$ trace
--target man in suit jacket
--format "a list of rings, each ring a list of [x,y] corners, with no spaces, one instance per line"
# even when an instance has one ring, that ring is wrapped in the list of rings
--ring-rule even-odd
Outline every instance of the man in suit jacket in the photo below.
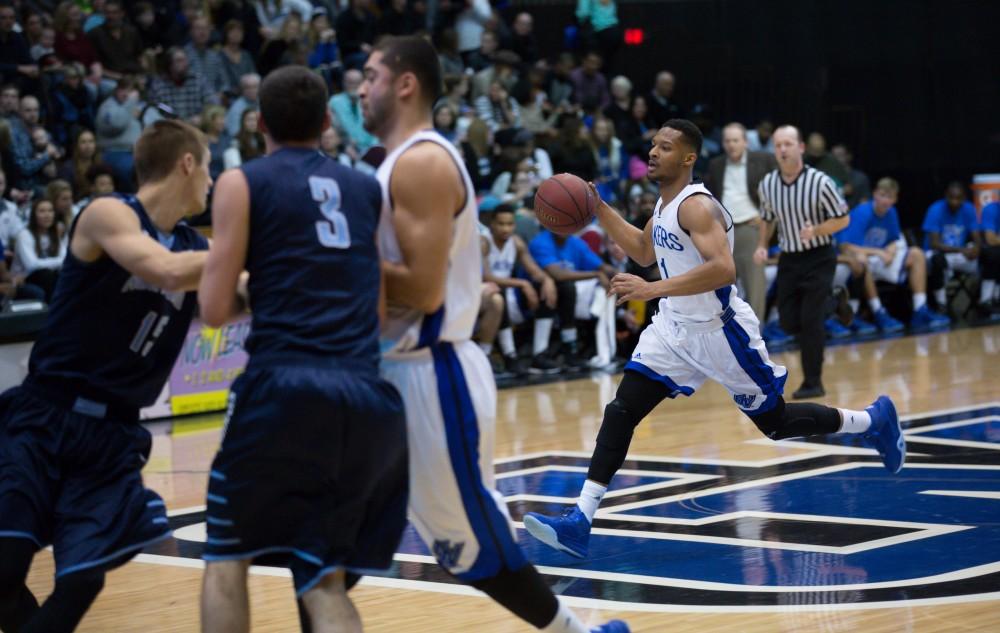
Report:
[[[723,204],[732,216],[734,224],[734,256],[738,282],[743,289],[744,297],[760,321],[764,324],[766,290],[763,266],[755,263],[753,257],[759,237],[758,224],[760,220],[758,186],[764,176],[777,167],[774,155],[767,153],[749,151],[745,126],[735,122],[727,125],[723,131],[724,154],[713,158],[709,163],[705,178],[705,185]]]

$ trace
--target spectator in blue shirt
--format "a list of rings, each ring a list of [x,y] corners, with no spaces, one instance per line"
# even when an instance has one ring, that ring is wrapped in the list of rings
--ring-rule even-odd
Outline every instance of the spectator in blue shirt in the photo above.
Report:
[[[843,253],[860,258],[867,262],[867,272],[865,276],[865,296],[873,313],[876,325],[884,331],[892,329],[895,321],[881,303],[874,283],[879,280],[899,285],[907,281],[912,293],[913,308],[912,327],[943,327],[949,324],[948,318],[929,309],[926,299],[926,260],[924,252],[917,246],[907,247],[906,239],[902,235],[897,211],[894,205],[898,199],[899,185],[893,178],[883,178],[878,181],[871,201],[863,202],[851,211],[849,226],[836,236]]]
[[[998,296],[998,287],[1000,280],[1000,202],[994,202],[983,207],[980,228],[982,232],[982,248],[980,256],[980,266],[983,280],[981,289],[980,306],[989,308],[992,314],[1000,314],[1000,296]]]
[[[925,235],[924,247],[931,262],[929,278],[929,286],[939,307],[943,308],[945,304],[945,285],[955,271],[971,274],[978,273],[979,241],[978,223],[975,207],[967,199],[964,185],[956,181],[949,184],[946,190],[945,198],[934,203],[928,208],[922,228]]]
[[[568,236],[558,235],[543,229],[529,244],[530,254],[541,268],[556,281],[557,293],[557,311],[560,321],[560,338],[565,349],[565,363],[570,366],[579,366],[586,363],[586,359],[581,358],[577,343],[576,319],[590,319],[590,305],[598,286],[607,290],[610,278],[616,271],[597,256],[581,238],[572,235]],[[536,320],[536,336],[543,336],[547,341],[552,321],[540,318]]]

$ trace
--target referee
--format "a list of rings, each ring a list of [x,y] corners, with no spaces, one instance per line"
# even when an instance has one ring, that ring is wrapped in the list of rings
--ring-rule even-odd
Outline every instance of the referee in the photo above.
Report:
[[[800,388],[793,393],[793,399],[815,398],[826,394],[821,381],[825,339],[824,322],[836,264],[836,252],[831,236],[846,227],[849,222],[847,206],[831,178],[822,172],[803,164],[804,147],[800,131],[794,126],[787,125],[778,128],[773,135],[774,149],[779,168],[764,176],[759,185],[762,217],[758,247],[754,255],[755,262],[762,264],[767,258],[767,249],[777,223],[781,253],[778,264],[777,281],[777,303],[781,327],[799,339],[804,378]]]

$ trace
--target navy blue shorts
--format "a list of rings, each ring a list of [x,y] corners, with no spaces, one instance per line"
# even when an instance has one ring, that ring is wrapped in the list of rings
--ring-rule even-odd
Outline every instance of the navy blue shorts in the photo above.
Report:
[[[250,367],[232,386],[229,412],[221,447],[213,462],[207,493],[207,538],[203,556],[206,561],[253,559],[263,563],[287,565],[291,569],[298,596],[311,589],[324,575],[343,568],[354,582],[361,575],[388,569],[406,523],[408,471],[404,409],[398,391],[374,374],[307,366]]]
[[[123,564],[145,546],[169,535],[163,499],[143,486],[141,471],[151,449],[151,437],[148,431],[134,420],[124,422],[87,416],[52,404],[50,400],[26,387],[15,387],[0,395],[0,537],[27,538],[40,548],[53,544],[57,577],[85,569],[110,569]]]

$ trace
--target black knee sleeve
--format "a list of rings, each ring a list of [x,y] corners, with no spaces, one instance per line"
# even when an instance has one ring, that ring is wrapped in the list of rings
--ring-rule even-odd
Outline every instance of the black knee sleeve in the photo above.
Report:
[[[518,617],[536,628],[541,629],[551,624],[559,609],[558,601],[535,567],[529,564],[516,571],[504,570],[494,577],[470,583],[472,586],[484,592],[499,604]]]
[[[944,254],[935,251],[930,260],[930,264],[928,274],[928,289],[932,291],[936,290],[944,286],[945,271],[947,270],[947,261]]]
[[[53,592],[23,629],[23,633],[70,633],[75,630],[82,618],[104,586],[105,574],[103,570],[85,570],[57,578]]]
[[[778,403],[769,411],[759,414],[748,416],[763,434],[773,440],[778,440],[815,435],[837,433],[841,425],[840,413],[835,408],[811,403],[786,403],[780,396]]]

